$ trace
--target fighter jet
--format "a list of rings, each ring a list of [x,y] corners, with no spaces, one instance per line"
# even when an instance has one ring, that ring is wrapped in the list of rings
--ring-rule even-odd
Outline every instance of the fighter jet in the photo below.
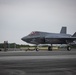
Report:
[[[51,51],[52,51],[52,44],[67,44],[67,50],[70,51],[71,50],[71,46],[70,48],[71,43],[74,43],[72,42],[76,40],[76,31],[72,36],[71,34],[67,34],[67,27],[62,27],[60,33],[51,33],[38,31],[33,31],[28,35],[20,39],[28,43],[32,44],[36,44],[37,47],[39,44],[50,44],[50,46],[48,46],[48,50]],[[36,48],[36,50],[37,50],[37,49]]]

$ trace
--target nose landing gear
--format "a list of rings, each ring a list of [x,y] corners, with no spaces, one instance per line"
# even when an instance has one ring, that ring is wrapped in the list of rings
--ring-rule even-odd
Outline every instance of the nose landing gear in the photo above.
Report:
[[[36,45],[35,48],[36,51],[40,51],[38,49],[38,45]]]
[[[67,50],[70,51],[71,49],[71,47],[69,46],[67,46]]]

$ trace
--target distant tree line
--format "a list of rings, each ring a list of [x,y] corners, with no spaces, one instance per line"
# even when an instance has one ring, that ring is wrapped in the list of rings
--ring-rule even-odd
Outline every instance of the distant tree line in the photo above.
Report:
[[[4,43],[0,43],[0,48],[4,48]]]
[[[29,45],[21,45],[23,44],[19,45],[21,44],[12,43],[8,43],[6,46],[8,47],[6,48],[16,48],[25,47],[29,47]],[[0,48],[4,48],[5,44],[4,43],[0,43]]]
[[[32,46],[26,45],[13,43],[9,43],[5,45],[8,47],[6,48],[17,48],[26,47],[30,47]],[[4,48],[5,44],[4,43],[0,43],[0,48]],[[73,45],[70,47],[75,48],[76,48],[76,45]],[[48,45],[44,45],[41,47],[48,47]],[[37,46],[33,46],[32,47],[36,47]]]

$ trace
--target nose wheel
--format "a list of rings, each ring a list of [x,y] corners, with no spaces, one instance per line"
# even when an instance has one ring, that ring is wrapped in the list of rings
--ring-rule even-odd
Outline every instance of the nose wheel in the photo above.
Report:
[[[38,45],[36,45],[35,50],[38,51]]]
[[[67,46],[67,50],[70,51],[71,49],[71,47],[69,46]]]

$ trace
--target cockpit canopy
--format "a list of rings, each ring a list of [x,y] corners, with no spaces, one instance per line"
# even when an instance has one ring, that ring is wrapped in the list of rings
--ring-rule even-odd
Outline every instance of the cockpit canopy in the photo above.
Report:
[[[32,31],[29,35],[29,36],[34,35],[38,35],[40,33],[37,31]]]

